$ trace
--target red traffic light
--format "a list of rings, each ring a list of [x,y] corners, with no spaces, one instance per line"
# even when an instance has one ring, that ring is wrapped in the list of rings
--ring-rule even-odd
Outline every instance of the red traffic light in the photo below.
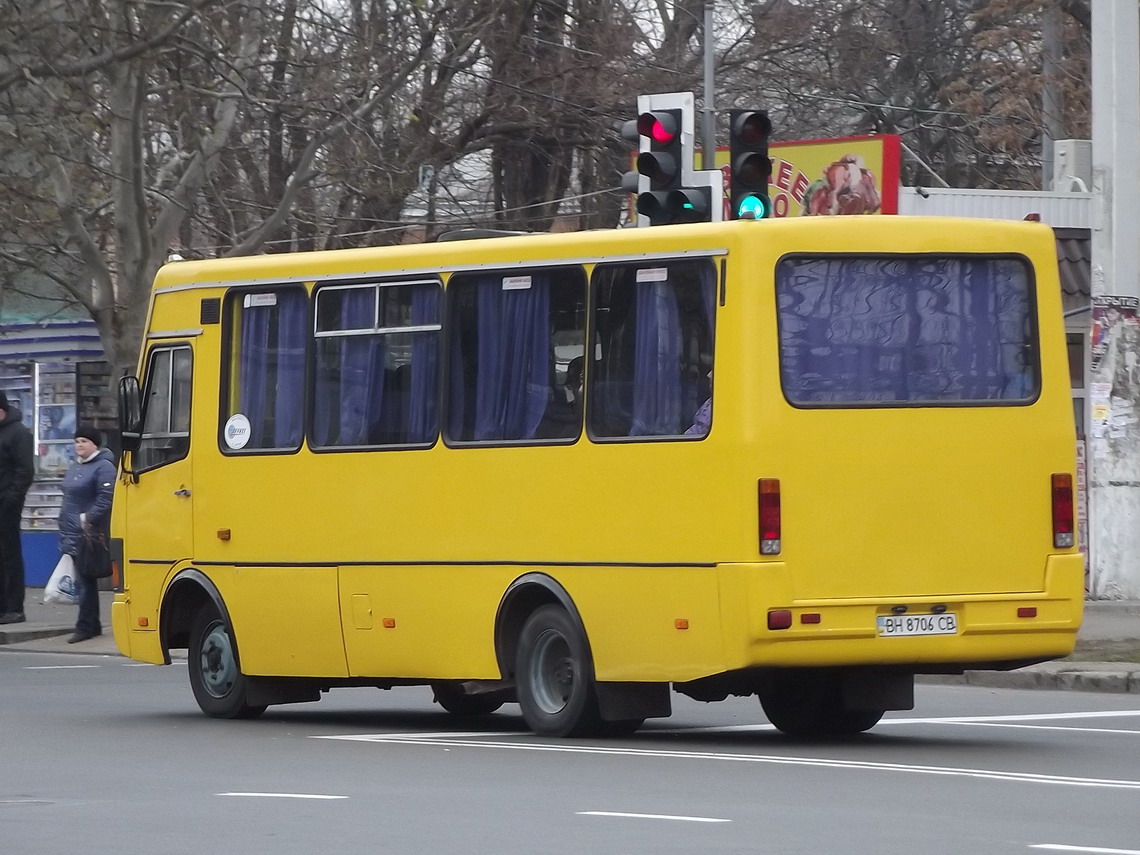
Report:
[[[761,111],[742,111],[733,117],[732,136],[742,144],[748,146],[757,145],[768,139],[772,130],[772,124],[767,114]]]
[[[672,114],[667,112],[648,112],[640,114],[637,123],[637,130],[640,135],[649,137],[659,145],[669,145],[677,136],[679,131],[676,120]]]

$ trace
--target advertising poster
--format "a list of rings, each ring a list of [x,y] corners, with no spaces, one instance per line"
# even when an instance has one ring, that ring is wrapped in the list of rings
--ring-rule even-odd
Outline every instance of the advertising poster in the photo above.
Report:
[[[1095,372],[1106,353],[1115,327],[1121,323],[1136,324],[1140,310],[1140,297],[1100,295],[1092,298],[1092,333],[1090,349],[1090,369]]]
[[[900,176],[900,138],[896,135],[871,136],[772,143],[769,148],[773,164],[769,193],[772,199],[775,217],[823,215],[897,214]],[[726,147],[718,149],[716,164],[727,172],[730,156]]]
[[[1078,438],[1077,443],[1076,497],[1077,501],[1077,531],[1078,547],[1085,560],[1085,589],[1086,593],[1091,590],[1090,579],[1090,565],[1088,535],[1088,481],[1086,453],[1086,441]]]

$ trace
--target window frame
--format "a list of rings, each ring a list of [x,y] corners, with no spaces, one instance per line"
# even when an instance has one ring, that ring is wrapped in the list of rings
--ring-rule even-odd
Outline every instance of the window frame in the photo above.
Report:
[[[1041,397],[1043,390],[1037,278],[1035,265],[1027,255],[1014,252],[924,252],[920,253],[900,252],[841,252],[797,251],[783,254],[776,261],[772,269],[772,303],[776,324],[775,351],[781,397],[793,408],[807,410],[869,410],[892,409],[1022,407],[1034,405]],[[1025,284],[1035,386],[1032,394],[1028,398],[945,401],[931,400],[910,401],[828,402],[796,402],[789,397],[781,355],[783,347],[783,315],[780,308],[780,289],[779,268],[785,261],[798,259],[841,260],[845,259],[922,260],[1010,260],[1019,262],[1026,272]]]
[[[150,472],[185,459],[189,456],[189,452],[193,412],[193,397],[194,355],[192,344],[188,341],[164,341],[148,349],[141,398],[143,402],[142,417],[143,428],[140,434],[140,445],[132,454],[132,468],[136,476]],[[156,358],[161,353],[169,358],[169,371],[167,378],[166,430],[159,432],[147,432],[146,427],[149,410],[151,384],[157,362]],[[178,351],[187,351],[190,363],[189,395],[187,405],[187,428],[184,432],[170,430],[174,407],[174,354]],[[187,440],[183,449],[177,456],[172,456],[152,465],[136,468],[141,450],[148,439],[183,439]]]
[[[587,356],[599,345],[593,341],[597,326],[596,321],[598,289],[595,277],[599,270],[609,270],[620,267],[657,266],[680,262],[690,263],[707,262],[713,271],[713,285],[711,350],[713,378],[709,386],[710,413],[708,430],[701,434],[668,434],[635,436],[629,435],[619,436],[599,435],[592,430],[590,414],[593,406],[591,391],[593,359],[586,359],[584,379],[584,432],[589,441],[597,444],[699,442],[706,440],[712,435],[714,428],[715,394],[718,330],[721,309],[725,307],[725,289],[728,259],[721,255],[691,255],[686,253],[673,256],[656,256],[645,258],[621,258],[613,260],[599,260],[590,271],[589,290],[590,300],[587,310]]]
[[[222,355],[220,371],[217,443],[222,455],[237,457],[271,455],[290,455],[299,453],[306,445],[308,424],[307,413],[310,406],[311,391],[309,387],[310,363],[312,359],[313,344],[311,336],[306,335],[303,375],[301,434],[296,446],[262,448],[258,447],[231,448],[224,440],[225,426],[235,413],[229,413],[229,400],[233,378],[234,362],[240,342],[235,341],[236,324],[234,311],[235,301],[242,300],[248,295],[267,294],[279,294],[285,291],[303,294],[306,305],[306,330],[311,329],[314,311],[312,296],[303,282],[284,282],[280,283],[263,283],[253,286],[238,286],[228,289],[222,297]]]
[[[388,279],[352,280],[337,279],[327,282],[317,282],[311,294],[311,346],[307,354],[307,399],[304,423],[304,432],[307,446],[314,454],[364,453],[431,449],[438,443],[443,432],[446,375],[444,330],[447,326],[447,307],[446,288],[442,276],[418,272],[414,276]],[[323,338],[345,338],[379,335],[397,335],[424,332],[439,332],[436,355],[441,364],[437,370],[435,396],[437,419],[436,430],[430,442],[395,443],[359,445],[318,445],[313,442],[316,413],[316,390],[319,359],[317,341]],[[412,324],[401,326],[379,326],[380,288],[417,285],[433,285],[438,289],[440,302],[439,321],[433,324]],[[327,292],[372,289],[375,295],[371,327],[340,330],[318,330],[320,294]]]
[[[455,448],[526,447],[572,446],[581,441],[586,434],[585,430],[587,367],[590,336],[590,311],[592,270],[600,261],[568,258],[481,267],[453,271],[447,276],[443,317],[446,331],[442,359],[441,383],[440,436],[445,446]],[[583,394],[577,432],[569,437],[540,437],[516,439],[458,439],[451,436],[449,430],[451,407],[450,388],[455,317],[453,292],[456,277],[460,277],[460,284],[484,276],[530,276],[536,271],[553,274],[570,274],[579,277],[583,314]]]

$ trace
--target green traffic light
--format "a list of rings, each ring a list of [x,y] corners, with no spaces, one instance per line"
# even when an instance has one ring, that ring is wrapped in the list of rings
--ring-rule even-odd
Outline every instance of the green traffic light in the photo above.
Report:
[[[765,218],[767,211],[765,200],[756,195],[750,195],[743,198],[740,202],[737,211],[737,218],[747,218],[760,219]]]

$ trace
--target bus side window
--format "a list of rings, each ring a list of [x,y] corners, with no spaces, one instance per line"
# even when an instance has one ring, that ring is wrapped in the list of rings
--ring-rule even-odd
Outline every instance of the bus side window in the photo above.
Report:
[[[442,293],[438,279],[324,286],[316,292],[314,415],[310,443],[315,447],[376,447],[402,445],[431,445],[438,435],[439,344],[441,325]]]
[[[711,423],[713,348],[715,324],[715,268],[710,260],[678,261],[597,266],[594,275],[595,297],[593,326],[596,346],[589,375],[588,422],[592,436],[600,438],[679,437],[700,438],[707,434]]]
[[[301,445],[307,343],[309,336],[308,297],[302,288],[292,287],[272,291],[232,292],[227,298],[228,361],[224,399],[227,403],[221,414],[222,448],[228,452],[272,449],[293,450]]]
[[[144,405],[143,431],[139,448],[135,453],[135,470],[140,473],[186,457],[189,448],[192,366],[190,347],[155,348],[150,354],[143,397]]]
[[[585,341],[586,281],[581,267],[456,274],[449,283],[450,339],[447,439],[456,442],[535,441],[575,441],[581,432],[581,367]]]

